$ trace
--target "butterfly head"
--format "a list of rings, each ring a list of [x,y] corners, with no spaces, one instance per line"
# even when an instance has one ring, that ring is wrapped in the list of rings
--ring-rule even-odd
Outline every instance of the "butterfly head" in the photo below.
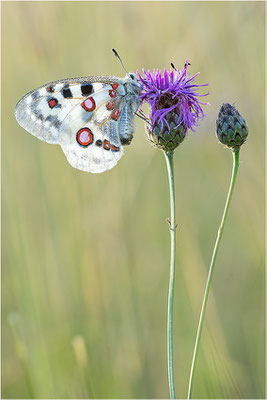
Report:
[[[142,87],[141,86],[139,78],[137,75],[137,74],[130,72],[129,74],[128,72],[123,80],[125,84],[126,83],[128,88],[128,92],[136,93],[140,94],[138,93],[140,92]]]
[[[136,73],[130,72],[132,73],[127,73],[126,77],[127,75],[132,81],[137,82],[139,81],[138,77]]]
[[[130,72],[129,74],[127,71],[127,73],[124,79],[126,79],[124,80],[128,82],[127,83],[135,84],[136,85],[140,86],[139,82],[140,82],[139,78],[136,73]]]

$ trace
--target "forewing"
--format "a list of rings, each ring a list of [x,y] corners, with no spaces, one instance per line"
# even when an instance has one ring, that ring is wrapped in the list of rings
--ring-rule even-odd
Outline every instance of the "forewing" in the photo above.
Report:
[[[68,115],[74,111],[74,117],[78,118],[82,113],[78,106],[86,99],[91,96],[97,96],[98,100],[102,102],[107,96],[112,84],[119,83],[119,78],[115,77],[94,77],[70,79],[52,82],[46,85],[40,87],[26,94],[17,104],[15,110],[15,115],[18,122],[23,128],[38,138],[49,143],[58,144],[64,141],[68,141],[69,129],[69,125],[64,123]],[[89,117],[88,111],[85,115],[85,119]]]

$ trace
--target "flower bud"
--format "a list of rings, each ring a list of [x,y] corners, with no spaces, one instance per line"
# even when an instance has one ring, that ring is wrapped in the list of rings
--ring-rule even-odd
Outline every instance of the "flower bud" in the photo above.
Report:
[[[244,119],[237,110],[234,106],[228,103],[224,103],[221,107],[216,123],[216,128],[217,136],[220,142],[230,148],[234,150],[239,150],[240,146],[244,143],[247,137],[248,133],[248,129],[246,123]]]

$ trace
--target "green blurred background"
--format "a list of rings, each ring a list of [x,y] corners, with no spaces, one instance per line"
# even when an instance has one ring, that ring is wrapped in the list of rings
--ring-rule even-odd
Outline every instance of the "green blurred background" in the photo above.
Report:
[[[229,184],[232,159],[231,152],[218,144],[215,134],[215,119],[222,102],[234,103],[249,125],[249,137],[241,152],[240,169],[216,265],[197,365],[193,398],[264,398],[264,56],[264,2],[2,2],[2,218],[3,223],[2,258],[2,397],[7,398],[168,398],[166,351],[166,318],[169,271],[169,231],[165,220],[169,215],[169,197],[165,161],[162,153],[150,145],[145,136],[143,122],[138,119],[134,142],[125,151],[125,156],[113,170],[97,175],[85,173],[71,168],[59,146],[47,145],[30,135],[17,124],[13,112],[16,103],[25,93],[45,83],[62,78],[92,75],[125,75],[111,51],[113,47],[119,52],[128,70],[169,67],[171,61],[180,69],[189,58],[191,74],[201,71],[196,83],[209,83],[211,107],[205,107],[206,116],[195,133],[190,133],[175,155],[178,233],[174,318],[174,355],[176,392],[179,399],[186,396],[193,346],[208,267]]]

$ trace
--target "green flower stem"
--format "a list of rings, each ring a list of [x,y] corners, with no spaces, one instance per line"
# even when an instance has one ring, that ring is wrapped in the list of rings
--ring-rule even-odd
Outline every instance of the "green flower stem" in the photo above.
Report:
[[[232,174],[228,193],[223,214],[220,226],[218,230],[217,236],[211,260],[204,296],[198,326],[195,343],[192,362],[191,367],[189,383],[188,395],[188,399],[191,399],[194,374],[199,345],[202,329],[205,314],[211,282],[216,258],[224,227],[225,221],[227,214],[230,202],[234,187],[238,169],[239,163],[239,150],[232,150],[233,157],[233,161]]]
[[[176,399],[174,385],[173,360],[173,307],[174,293],[175,271],[175,264],[176,242],[176,232],[175,209],[175,190],[174,179],[173,160],[174,152],[166,152],[164,151],[167,167],[169,182],[170,193],[170,197],[171,219],[167,220],[170,226],[171,246],[170,274],[169,286],[168,301],[167,331],[167,345],[168,367],[168,375],[170,395],[171,399]]]

